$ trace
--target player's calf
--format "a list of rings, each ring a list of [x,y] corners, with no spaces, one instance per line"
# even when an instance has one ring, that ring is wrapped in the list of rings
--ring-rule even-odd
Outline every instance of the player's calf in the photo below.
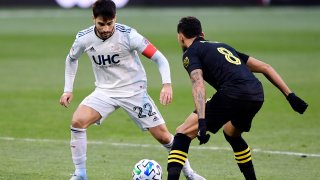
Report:
[[[168,157],[168,164],[167,168],[168,174],[168,180],[179,180],[180,174],[183,167],[187,159],[188,154],[189,146],[191,142],[191,138],[183,134],[179,133],[175,135],[174,139],[174,143]]]
[[[241,136],[237,137],[233,137],[229,136],[224,132],[225,139],[228,141],[232,148],[234,152],[235,159],[241,172],[242,172],[246,179],[247,180],[256,180],[256,177],[253,164],[252,161],[251,152],[249,147],[245,141]]]

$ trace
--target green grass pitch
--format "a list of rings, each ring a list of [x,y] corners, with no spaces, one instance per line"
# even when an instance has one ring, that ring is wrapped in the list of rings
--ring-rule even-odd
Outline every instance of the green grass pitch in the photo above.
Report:
[[[118,10],[118,22],[134,27],[165,54],[171,65],[174,93],[174,102],[168,106],[161,106],[158,101],[161,85],[160,76],[155,64],[142,57],[148,76],[148,89],[163,115],[171,132],[178,126],[193,109],[190,81],[181,63],[181,52],[176,39],[176,25],[180,17],[189,15],[196,16],[202,21],[204,31],[208,40],[226,42],[236,48],[270,64],[279,72],[287,83],[295,93],[310,104],[304,116],[294,112],[281,93],[261,75],[257,75],[264,85],[265,93],[265,104],[254,120],[251,132],[243,135],[253,150],[253,158],[258,179],[271,180],[304,179],[318,179],[320,174],[320,133],[319,99],[320,63],[320,8],[207,8],[177,9],[128,9]],[[60,106],[58,102],[63,90],[64,80],[64,64],[66,56],[77,32],[92,24],[91,10],[29,9],[0,9],[0,179],[9,180],[41,179],[45,180],[60,179],[68,179],[73,170],[69,146],[70,130],[70,120],[73,112],[82,99],[94,89],[93,76],[88,58],[84,55],[80,60],[75,86],[74,99],[68,110]],[[101,126],[93,126],[88,129],[88,154],[87,169],[89,179],[130,180],[132,167],[139,160],[145,158],[155,159],[161,164],[165,178],[167,153],[148,133],[142,133],[122,110],[114,112]],[[207,145],[199,146],[197,140],[193,141],[190,152],[190,160],[194,169],[209,179],[243,179],[234,161],[232,153],[220,130]],[[215,90],[208,90],[207,96],[213,94]],[[298,153],[306,154],[308,157],[301,157]]]

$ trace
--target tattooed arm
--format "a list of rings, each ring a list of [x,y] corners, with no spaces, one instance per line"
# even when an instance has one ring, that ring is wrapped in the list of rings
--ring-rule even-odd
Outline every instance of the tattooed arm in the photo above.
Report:
[[[195,69],[190,73],[190,77],[192,84],[192,92],[197,112],[198,116],[198,132],[197,137],[200,143],[200,145],[203,144],[207,143],[210,138],[210,135],[206,133],[207,129],[205,117],[205,96],[206,98],[205,91],[205,86],[203,78],[203,73],[201,69]]]
[[[190,73],[190,77],[192,84],[192,92],[196,109],[197,110],[198,118],[200,119],[204,119],[205,117],[205,101],[206,97],[205,90],[205,86],[203,78],[203,73],[201,69],[195,69]]]

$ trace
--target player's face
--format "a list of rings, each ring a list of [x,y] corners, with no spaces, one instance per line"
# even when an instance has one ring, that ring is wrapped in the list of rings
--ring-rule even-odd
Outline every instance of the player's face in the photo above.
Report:
[[[116,20],[116,17],[112,19],[107,19],[101,16],[97,16],[99,17],[94,18],[95,28],[96,26],[97,35],[102,39],[107,39],[112,36],[113,32],[114,32],[114,28]]]

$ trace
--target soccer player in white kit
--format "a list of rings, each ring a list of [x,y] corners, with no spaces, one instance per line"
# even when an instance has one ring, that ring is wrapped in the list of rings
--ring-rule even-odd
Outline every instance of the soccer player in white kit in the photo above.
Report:
[[[169,152],[173,143],[173,135],[169,133],[164,120],[153,101],[149,96],[146,89],[147,85],[146,73],[140,60],[138,54],[142,54],[157,63],[161,75],[163,87],[160,93],[160,103],[167,106],[172,100],[172,90],[169,63],[162,53],[158,50],[145,38],[134,29],[124,25],[116,23],[116,7],[113,1],[109,0],[98,0],[93,5],[93,17],[94,25],[78,33],[66,60],[64,92],[60,99],[60,104],[67,108],[73,97],[73,85],[77,70],[79,57],[85,52],[90,57],[95,78],[95,83],[96,89],[80,103],[73,115],[71,125],[71,139],[70,143],[73,162],[75,166],[75,171],[70,179],[75,180],[86,180],[86,162],[87,140],[86,129],[94,123],[99,124],[111,113],[120,107],[124,109],[135,123],[143,130],[148,130],[156,140],[162,144]],[[187,179],[205,179],[192,170],[189,163],[186,163],[183,169],[183,172]]]

